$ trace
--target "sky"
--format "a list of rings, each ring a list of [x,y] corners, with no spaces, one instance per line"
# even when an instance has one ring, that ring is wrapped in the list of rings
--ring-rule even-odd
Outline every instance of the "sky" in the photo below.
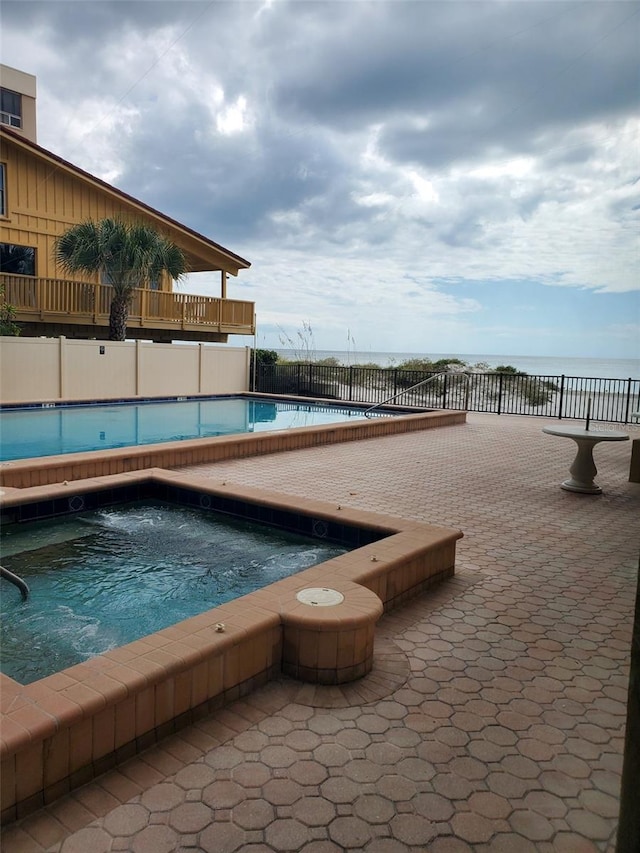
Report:
[[[229,281],[228,297],[256,302],[258,347],[283,348],[310,329],[312,344],[318,350],[435,353],[478,353],[640,359],[640,1],[489,0],[279,0],[219,2],[1,0],[1,62],[38,76],[38,143],[246,258],[253,266]],[[185,292],[220,295],[219,273],[200,273],[181,285]]]

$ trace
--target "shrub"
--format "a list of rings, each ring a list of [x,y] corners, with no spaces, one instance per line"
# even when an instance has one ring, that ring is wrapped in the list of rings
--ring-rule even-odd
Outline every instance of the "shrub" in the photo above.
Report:
[[[468,367],[468,363],[460,359],[456,358],[445,358],[433,361],[431,369],[438,371],[443,371],[452,366]]]
[[[257,365],[272,365],[277,363],[279,359],[278,353],[274,350],[260,349],[258,348],[251,352],[252,360],[255,354],[255,360]]]
[[[395,369],[399,370],[408,371],[433,372],[437,370],[434,366],[434,364],[430,359],[414,358],[400,363]]]
[[[14,321],[17,311],[15,307],[5,301],[5,289],[4,285],[0,285],[0,335],[11,336],[20,336],[20,327]]]
[[[528,375],[524,372],[519,370],[513,366],[509,365],[500,365],[495,368],[495,372],[498,373],[516,375]]]

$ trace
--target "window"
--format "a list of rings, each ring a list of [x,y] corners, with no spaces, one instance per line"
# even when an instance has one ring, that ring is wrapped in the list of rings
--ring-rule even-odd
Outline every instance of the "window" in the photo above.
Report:
[[[0,272],[12,274],[35,276],[36,274],[35,268],[36,250],[34,247],[23,246],[5,243],[0,243]]]
[[[18,93],[6,89],[0,88],[0,122],[8,125],[12,127],[22,128],[22,96]]]
[[[0,216],[7,216],[6,198],[6,166],[4,163],[0,163]]]

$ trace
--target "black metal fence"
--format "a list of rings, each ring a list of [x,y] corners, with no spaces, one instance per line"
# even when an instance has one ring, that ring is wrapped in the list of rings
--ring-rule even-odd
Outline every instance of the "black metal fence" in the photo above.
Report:
[[[392,399],[394,405],[428,408],[459,409],[486,413],[536,415],[559,419],[566,418],[585,419],[589,410],[591,420],[629,424],[633,412],[640,410],[640,379],[611,379],[563,376],[546,376],[504,373],[434,373],[387,368],[287,363],[271,365],[258,365],[252,388],[258,392],[332,399],[373,405]]]

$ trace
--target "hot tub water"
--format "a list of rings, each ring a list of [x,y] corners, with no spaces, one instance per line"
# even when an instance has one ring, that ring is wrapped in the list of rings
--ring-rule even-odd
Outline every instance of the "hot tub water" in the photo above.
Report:
[[[2,565],[27,581],[32,593],[25,603],[16,590],[5,582],[2,587],[1,608],[0,671],[25,684],[144,636],[345,552],[346,548],[248,522],[196,510],[157,503],[82,513],[69,519],[7,527],[2,536]]]

